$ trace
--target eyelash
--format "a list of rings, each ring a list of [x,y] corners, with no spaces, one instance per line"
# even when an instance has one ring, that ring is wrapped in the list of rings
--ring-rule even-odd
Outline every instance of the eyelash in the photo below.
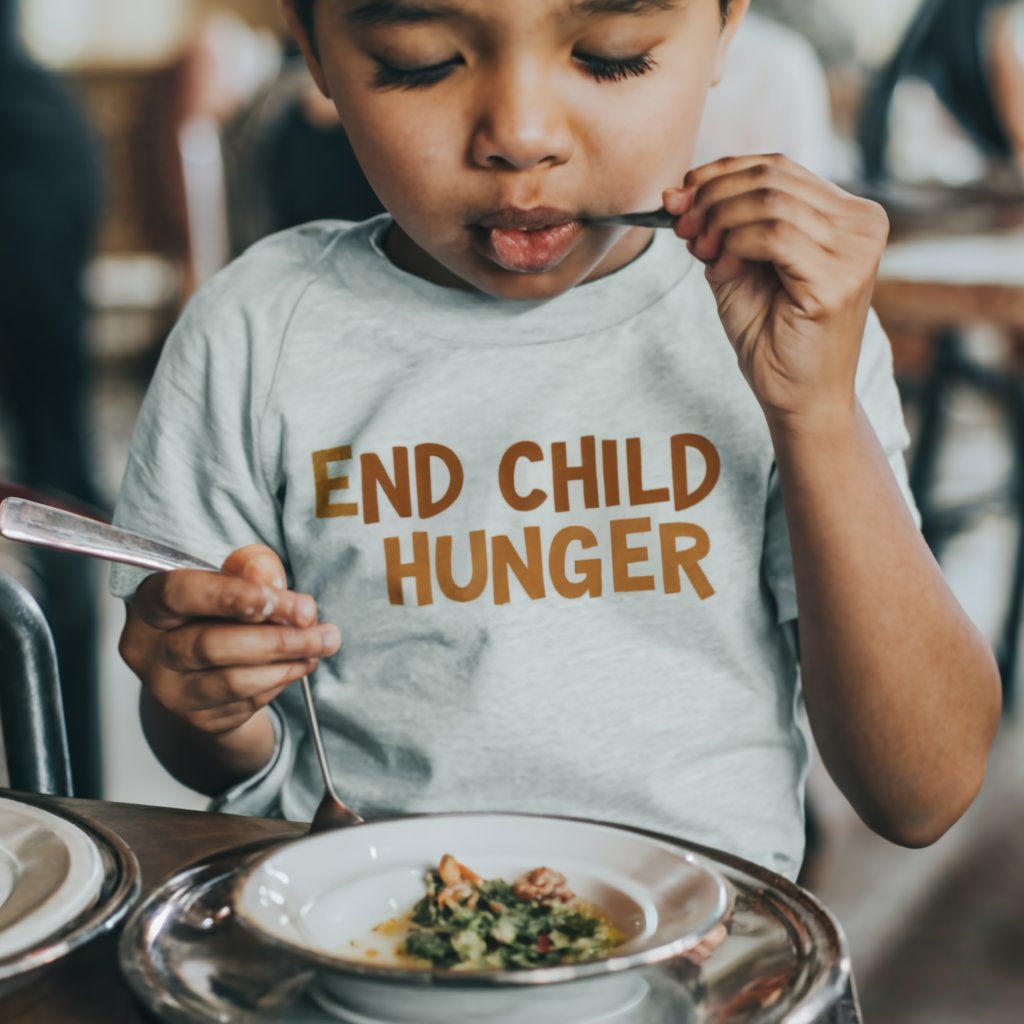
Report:
[[[379,58],[374,58],[378,66],[373,81],[374,86],[382,89],[397,88],[412,89],[429,87],[442,81],[462,62],[461,58],[416,68],[402,68],[391,65]],[[651,52],[624,58],[608,58],[587,54],[575,53],[574,59],[586,73],[599,82],[616,82],[642,77],[658,65]]]

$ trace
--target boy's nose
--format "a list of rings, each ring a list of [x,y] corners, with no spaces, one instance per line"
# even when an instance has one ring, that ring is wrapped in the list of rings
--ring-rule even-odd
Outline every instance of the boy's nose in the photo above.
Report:
[[[573,137],[567,113],[540,76],[527,69],[494,76],[482,86],[479,96],[478,116],[472,144],[472,159],[477,166],[501,169],[525,169],[546,163],[554,165],[565,163],[573,152]]]

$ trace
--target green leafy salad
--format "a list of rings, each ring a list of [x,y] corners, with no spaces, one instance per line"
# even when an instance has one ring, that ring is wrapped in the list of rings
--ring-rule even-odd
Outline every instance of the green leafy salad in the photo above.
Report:
[[[564,876],[546,867],[538,868],[513,883],[502,880],[484,880],[447,854],[438,867],[425,873],[426,894],[413,908],[400,955],[432,967],[459,970],[536,968],[589,961],[606,955],[624,940],[622,934],[599,910],[581,900],[569,889]],[[389,922],[378,930],[389,931]]]

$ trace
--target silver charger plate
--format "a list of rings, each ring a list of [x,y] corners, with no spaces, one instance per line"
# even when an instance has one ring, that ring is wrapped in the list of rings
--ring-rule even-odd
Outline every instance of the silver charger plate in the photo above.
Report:
[[[137,859],[125,842],[115,833],[106,827],[74,812],[57,807],[48,798],[19,793],[5,795],[5,800],[40,809],[74,825],[92,845],[99,860],[102,878],[96,898],[54,932],[25,949],[0,959],[0,997],[6,995],[27,981],[31,975],[66,956],[95,938],[112,930],[123,920],[141,890],[141,876]]]
[[[700,969],[684,961],[634,972],[643,991],[611,1024],[855,1024],[860,1020],[850,994],[850,970],[846,941],[835,919],[812,896],[781,877],[738,858],[651,833],[643,833],[678,844],[711,860],[736,889],[737,897],[728,937]],[[270,839],[219,853],[171,875],[132,913],[121,936],[118,959],[127,982],[146,1009],[166,1024],[266,1024],[278,1020],[295,1024],[335,1024],[346,1019],[330,1013],[315,985],[315,971],[265,946],[233,918],[230,895],[240,868],[281,839]]]

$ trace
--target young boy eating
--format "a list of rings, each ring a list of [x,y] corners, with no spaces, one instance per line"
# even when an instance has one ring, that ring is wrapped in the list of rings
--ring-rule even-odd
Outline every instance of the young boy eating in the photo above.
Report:
[[[130,600],[121,653],[143,681],[142,718],[151,746],[172,773],[230,810],[309,818],[323,793],[294,681],[311,672],[339,790],[364,814],[488,808],[597,817],[661,830],[738,853],[794,878],[801,863],[808,721],[829,771],[862,817],[881,834],[907,846],[931,843],[959,817],[980,787],[1001,704],[993,657],[952,596],[917,529],[901,457],[907,442],[886,339],[868,307],[888,227],[883,212],[778,156],[742,156],[690,169],[704,99],[748,3],[738,0],[285,0],[284,8],[320,88],[333,99],[361,165],[390,215],[355,226],[323,221],[261,242],[195,297],[168,345],[140,416],[116,519],[223,565],[223,572],[114,573],[114,591]],[[599,224],[594,218],[662,206],[677,218],[674,232]]]

